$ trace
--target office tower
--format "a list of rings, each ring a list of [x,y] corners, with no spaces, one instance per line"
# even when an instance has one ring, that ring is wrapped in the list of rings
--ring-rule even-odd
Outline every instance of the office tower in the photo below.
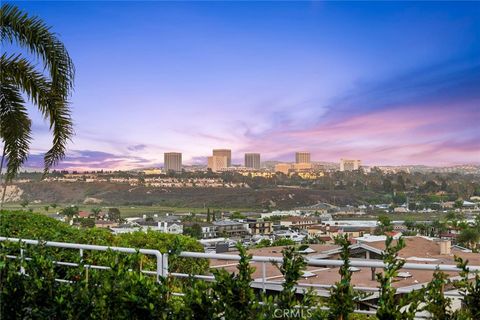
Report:
[[[182,154],[177,152],[167,152],[169,153],[164,153],[164,170],[167,171],[173,171],[178,172],[182,171]]]
[[[310,163],[310,153],[308,152],[296,152],[295,156],[297,165],[299,163]]]
[[[223,156],[227,158],[227,167],[231,167],[231,150],[229,149],[214,149],[212,155],[214,156],[218,156],[222,157]]]
[[[360,169],[361,164],[361,160],[342,159],[340,161],[340,171],[351,171]]]
[[[208,168],[212,170],[212,172],[216,172],[221,170],[227,168],[228,158],[225,156],[219,156],[216,155],[208,157]]]
[[[247,168],[260,169],[260,154],[258,153],[245,153],[245,167]]]

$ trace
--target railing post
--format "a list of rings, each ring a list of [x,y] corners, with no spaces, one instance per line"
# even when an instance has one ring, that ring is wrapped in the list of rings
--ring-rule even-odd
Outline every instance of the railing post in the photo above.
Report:
[[[168,254],[166,253],[164,254],[162,254],[162,275],[163,277],[167,277],[168,275]]]
[[[262,289],[265,294],[266,288],[265,284],[266,278],[266,263],[264,262],[262,262]]]
[[[163,262],[163,255],[161,254],[157,255],[156,256],[157,263],[156,272],[157,282],[160,282],[160,277],[163,276],[162,270]]]
[[[25,274],[25,270],[23,266],[24,260],[24,250],[22,247],[20,250],[20,258],[21,256],[20,263],[20,272],[22,275]]]

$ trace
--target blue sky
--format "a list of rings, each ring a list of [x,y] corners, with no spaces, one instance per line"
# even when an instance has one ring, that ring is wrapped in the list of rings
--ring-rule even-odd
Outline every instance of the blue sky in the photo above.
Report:
[[[369,164],[419,164],[446,165],[480,161],[480,4],[473,2],[403,2],[151,2],[14,2],[21,8],[44,19],[65,43],[76,65],[77,74],[75,92],[71,97],[76,135],[69,147],[69,155],[60,167],[77,168],[127,168],[159,165],[165,151],[181,151],[187,163],[203,162],[213,148],[231,148],[239,164],[244,152],[262,152],[262,159],[292,160],[295,150],[310,150],[315,161],[337,161],[342,157],[360,158]],[[51,142],[48,127],[33,110],[35,138],[30,164],[34,166]]]

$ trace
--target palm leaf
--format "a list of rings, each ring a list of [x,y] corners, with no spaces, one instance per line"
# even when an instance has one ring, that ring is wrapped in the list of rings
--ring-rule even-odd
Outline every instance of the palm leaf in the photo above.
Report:
[[[6,181],[11,181],[18,172],[22,165],[28,157],[28,153],[31,136],[31,122],[27,115],[27,111],[25,107],[25,103],[18,89],[7,83],[2,83],[0,90],[0,131],[4,144],[5,156],[7,160],[7,166]]]

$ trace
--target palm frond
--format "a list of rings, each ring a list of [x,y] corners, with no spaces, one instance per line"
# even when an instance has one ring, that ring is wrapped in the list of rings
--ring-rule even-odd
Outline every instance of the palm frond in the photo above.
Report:
[[[67,99],[73,87],[74,75],[75,72],[73,63],[64,45],[41,19],[35,16],[31,17],[26,13],[20,10],[15,6],[9,4],[5,4],[1,6],[0,17],[0,33],[2,41],[7,41],[11,43],[17,43],[27,49],[33,54],[41,58],[45,66],[49,71],[52,83],[56,91],[62,98]]]
[[[29,61],[19,55],[7,57],[4,53],[0,58],[0,68],[2,71],[0,78],[1,83],[11,83],[25,91],[33,103],[37,105],[45,118],[50,121],[50,129],[53,130],[53,147],[45,154],[45,173],[52,166],[56,164],[65,154],[67,144],[73,134],[73,125],[69,109],[66,101],[59,95],[50,82],[29,63]]]
[[[11,181],[18,172],[21,167],[27,159],[31,137],[31,122],[28,116],[24,101],[19,90],[13,85],[7,83],[3,83],[0,87],[0,136],[3,141],[5,150],[5,154],[7,161],[6,181]]]

